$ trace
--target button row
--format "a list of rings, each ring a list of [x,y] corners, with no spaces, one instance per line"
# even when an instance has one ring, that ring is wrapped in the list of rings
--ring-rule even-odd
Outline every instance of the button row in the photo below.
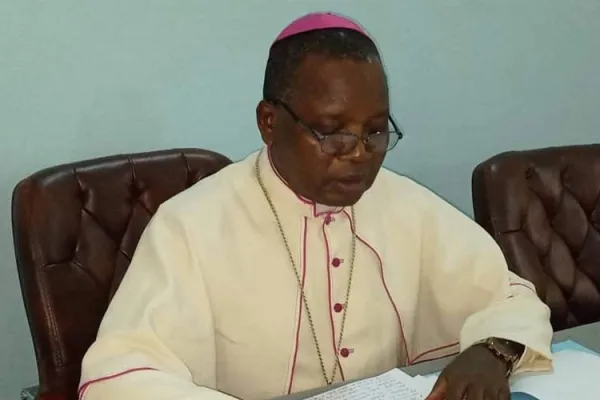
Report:
[[[341,264],[343,260],[337,257],[335,257],[331,260],[331,264],[334,268],[338,268]],[[347,348],[342,348],[339,353],[341,357],[346,358],[351,354],[351,350]],[[340,303],[336,303],[333,307],[333,310],[337,313],[339,313],[343,311],[344,307],[344,305]],[[325,223],[328,225],[334,219],[329,215],[325,218]]]

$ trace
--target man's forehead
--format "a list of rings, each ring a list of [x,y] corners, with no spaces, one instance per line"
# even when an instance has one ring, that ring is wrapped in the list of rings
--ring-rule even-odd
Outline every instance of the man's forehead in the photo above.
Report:
[[[309,55],[298,71],[296,78],[297,88],[294,97],[300,107],[310,109],[318,109],[329,108],[333,109],[344,108],[350,103],[381,109],[380,105],[387,103],[388,99],[387,87],[383,70],[380,64],[358,61],[339,59],[329,59],[316,55]],[[331,114],[338,113],[331,110]]]
[[[356,22],[347,17],[330,12],[317,12],[307,14],[297,19],[292,22],[282,30],[275,40],[274,43],[289,37],[302,33],[316,30],[329,29],[348,29],[356,31],[366,36],[369,36],[364,29]]]

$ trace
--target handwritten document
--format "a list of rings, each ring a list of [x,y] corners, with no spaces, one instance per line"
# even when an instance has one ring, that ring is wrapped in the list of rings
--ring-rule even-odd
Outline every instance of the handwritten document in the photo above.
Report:
[[[554,353],[553,371],[549,372],[525,373],[519,374],[512,378],[510,382],[512,399],[562,400],[567,399],[592,399],[597,398],[600,391],[600,380],[597,375],[600,370],[600,356],[587,352],[566,349]],[[392,370],[373,378],[355,382],[349,384],[310,398],[316,400],[423,400],[431,390],[437,378],[435,375],[412,377],[399,370]]]
[[[349,384],[310,398],[312,400],[410,400],[422,400],[425,398],[411,383],[412,377],[399,370],[395,369],[375,377],[355,382]]]

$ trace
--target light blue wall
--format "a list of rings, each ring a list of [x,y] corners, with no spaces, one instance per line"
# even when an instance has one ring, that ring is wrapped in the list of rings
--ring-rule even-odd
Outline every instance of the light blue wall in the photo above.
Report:
[[[470,173],[476,162],[503,150],[600,141],[600,0],[462,0],[301,1],[213,0],[48,1],[0,0],[0,287],[0,399],[16,399],[19,388],[36,382],[35,365],[14,265],[10,228],[10,193],[18,180],[31,172],[53,164],[109,154],[182,146],[211,148],[238,159],[261,144],[254,123],[254,107],[260,96],[261,79],[269,43],[286,22],[311,9],[334,9],[358,18],[377,39],[384,55],[391,80],[394,112],[406,132],[406,140],[387,158],[387,166],[416,178],[465,211],[470,213]]]

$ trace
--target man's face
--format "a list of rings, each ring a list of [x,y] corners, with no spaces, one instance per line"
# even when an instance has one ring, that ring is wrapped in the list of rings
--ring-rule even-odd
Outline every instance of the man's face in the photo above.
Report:
[[[329,155],[322,150],[321,143],[309,129],[296,121],[289,112],[282,107],[261,101],[257,109],[258,124],[264,141],[270,148],[271,155],[276,168],[295,192],[318,203],[333,206],[347,206],[356,203],[373,182],[386,155],[382,152],[369,152],[360,141],[350,153],[343,155]],[[291,99],[286,103],[303,123],[324,135],[340,132],[354,133],[362,138],[374,133],[388,130],[389,103],[386,79],[382,66],[378,61],[372,62],[330,59],[309,54],[298,68],[293,86]]]

